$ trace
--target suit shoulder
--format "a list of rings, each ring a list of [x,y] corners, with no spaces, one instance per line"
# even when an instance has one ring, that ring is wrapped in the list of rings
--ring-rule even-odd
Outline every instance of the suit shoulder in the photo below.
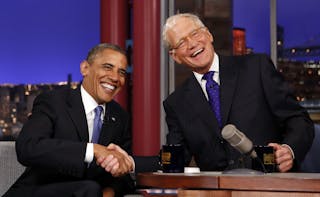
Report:
[[[47,98],[51,98],[53,99],[66,96],[67,95],[68,95],[71,89],[68,87],[62,87],[57,89],[51,90],[43,90],[37,97]]]
[[[66,86],[59,88],[51,90],[45,90],[40,93],[40,95],[49,96],[54,97],[61,96],[69,94],[70,91],[75,90],[70,88],[71,87],[64,87]]]
[[[236,56],[232,56],[233,59],[236,60],[241,60],[256,59],[266,59],[270,60],[270,59],[269,55],[268,55],[264,53],[255,53],[251,54],[241,55]]]
[[[192,83],[193,77],[195,76],[191,75],[190,77],[185,80],[182,84],[175,88],[175,90],[166,98],[164,102],[172,102],[177,103],[173,101],[175,101],[183,99],[185,97],[185,93],[190,83]]]
[[[63,100],[65,100],[71,93],[79,91],[80,90],[74,89],[69,88],[71,87],[60,87],[62,88],[51,90],[46,90],[42,92],[38,95],[36,99],[42,99],[54,101]]]
[[[108,107],[112,108],[112,110],[116,111],[126,116],[130,115],[129,114],[119,103],[113,100],[109,103],[108,102]]]
[[[257,54],[252,54],[237,56],[232,56],[231,60],[232,64],[237,65],[237,67],[241,67],[256,68],[262,67],[275,68],[275,67],[270,57],[266,54],[260,53],[255,53]]]

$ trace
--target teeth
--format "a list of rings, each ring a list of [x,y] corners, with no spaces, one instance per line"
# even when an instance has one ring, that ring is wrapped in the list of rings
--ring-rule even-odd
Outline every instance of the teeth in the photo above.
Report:
[[[196,51],[192,54],[192,57],[194,57],[203,51],[203,48],[200,49]]]
[[[115,86],[113,86],[109,84],[102,84],[103,87],[113,90],[115,89]]]

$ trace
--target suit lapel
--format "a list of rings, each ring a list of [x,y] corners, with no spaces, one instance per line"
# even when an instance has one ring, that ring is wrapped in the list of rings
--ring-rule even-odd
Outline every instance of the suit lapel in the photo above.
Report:
[[[186,93],[186,102],[188,102],[187,106],[188,106],[192,107],[192,111],[195,111],[194,115],[197,116],[206,123],[208,129],[204,129],[210,132],[214,130],[220,131],[219,130],[219,126],[216,118],[213,111],[212,111],[208,102],[202,90],[200,85],[194,76],[193,74],[189,79],[186,85],[185,91]],[[220,135],[219,133],[216,134]]]
[[[68,107],[67,109],[68,113],[69,113],[74,125],[77,129],[78,134],[81,140],[82,141],[86,141],[87,143],[89,139],[88,132],[88,127],[85,112],[81,97],[80,88],[75,89],[77,90],[71,90],[69,91],[69,95],[67,98]]]
[[[113,141],[116,137],[117,132],[115,131],[117,130],[116,128],[119,123],[120,125],[121,120],[120,115],[114,106],[114,101],[109,102],[111,103],[106,104],[106,111],[103,123],[102,128],[99,139],[99,144],[107,145]]]
[[[239,68],[235,63],[232,58],[228,58],[223,56],[219,56],[219,63],[220,89],[220,103],[221,107],[222,123],[224,126],[227,122],[228,118],[232,102],[232,101],[234,97],[235,88],[237,83]]]

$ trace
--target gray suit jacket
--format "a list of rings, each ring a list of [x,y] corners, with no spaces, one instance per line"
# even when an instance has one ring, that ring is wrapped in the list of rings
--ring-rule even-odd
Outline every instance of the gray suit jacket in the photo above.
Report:
[[[264,55],[250,55],[246,56],[228,57],[219,56],[220,66],[219,70],[220,80],[220,94],[221,112],[223,125],[229,124],[233,124],[257,145],[266,145],[270,142],[275,142],[287,144],[292,147],[298,165],[303,160],[312,143],[314,135],[314,130],[313,123],[305,109],[300,106],[290,91],[288,84],[284,82],[283,78],[276,70],[270,59]],[[192,154],[201,170],[223,170],[233,163],[239,158],[240,154],[225,141],[222,139],[221,132],[214,114],[211,110],[201,88],[193,74],[184,84],[173,92],[163,103],[166,114],[166,119],[169,130],[167,137],[167,143],[180,143],[185,145],[186,149],[186,165],[189,163]]]

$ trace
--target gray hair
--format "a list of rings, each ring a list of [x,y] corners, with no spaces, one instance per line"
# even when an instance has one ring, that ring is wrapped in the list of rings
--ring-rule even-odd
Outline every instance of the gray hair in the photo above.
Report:
[[[90,63],[92,63],[98,54],[105,50],[106,49],[110,49],[118,52],[122,54],[127,58],[126,51],[119,46],[114,44],[106,43],[101,43],[91,49],[90,50],[87,55],[86,60]]]
[[[178,19],[183,18],[187,18],[191,20],[200,27],[205,27],[205,26],[198,16],[190,13],[181,13],[168,17],[170,18],[167,18],[166,22],[163,27],[162,36],[164,43],[166,46],[166,47],[170,48],[170,44],[168,39],[168,35],[167,34],[169,29],[170,29],[177,24]]]

